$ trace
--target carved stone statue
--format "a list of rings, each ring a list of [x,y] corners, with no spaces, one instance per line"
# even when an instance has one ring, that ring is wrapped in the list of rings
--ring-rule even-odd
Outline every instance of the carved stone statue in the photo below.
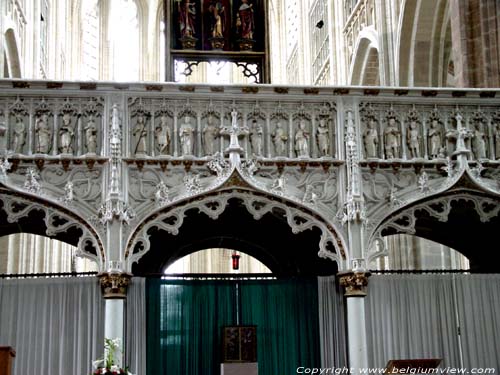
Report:
[[[168,118],[165,114],[160,117],[160,123],[156,127],[155,132],[156,140],[158,148],[159,155],[167,155],[169,152],[169,147],[171,139],[171,135],[170,128],[168,124]]]
[[[390,118],[387,126],[384,131],[384,137],[386,158],[388,159],[399,158],[400,156],[399,152],[400,148],[400,131],[394,118]]]
[[[421,137],[419,133],[418,125],[417,125],[416,121],[412,120],[409,125],[407,135],[407,141],[408,149],[410,154],[410,158],[420,158],[421,141]]]
[[[272,137],[275,149],[275,155],[278,156],[286,156],[286,147],[288,139],[288,137],[285,131],[282,127],[281,122],[278,121],[276,124],[276,127],[272,135]]]
[[[263,142],[263,129],[261,125],[255,119],[252,121],[252,125],[250,131],[250,140],[252,148],[253,154],[258,156],[262,156]]]
[[[431,123],[430,128],[428,133],[430,152],[430,158],[433,159],[440,157],[441,150],[442,146],[442,136],[441,132],[439,128],[439,124],[437,119],[433,119]]]
[[[248,4],[248,0],[241,0],[241,4],[238,10],[237,16],[236,25],[240,33],[241,39],[253,39],[253,34],[255,26],[254,23],[254,17],[253,4]]]
[[[307,133],[305,120],[301,119],[297,130],[295,134],[295,149],[297,157],[301,158],[305,157],[309,157],[309,131]]]
[[[326,120],[324,118],[320,118],[319,123],[319,125],[316,132],[317,134],[317,142],[319,154],[321,157],[330,155],[329,154],[329,142],[330,144],[329,130],[327,126]]]
[[[194,130],[190,122],[189,116],[184,116],[184,123],[180,127],[179,131],[179,135],[181,146],[182,155],[184,156],[189,155],[193,155],[194,137]]]
[[[212,155],[217,152],[216,141],[218,134],[218,130],[214,123],[213,115],[209,115],[207,119],[207,123],[205,125],[203,129],[203,143],[204,151],[205,155]]]
[[[87,123],[84,127],[85,140],[86,144],[87,153],[94,154],[96,153],[97,149],[97,128],[94,119],[93,115],[89,115],[89,117]]]
[[[196,5],[194,1],[186,0],[182,3],[181,0],[176,0],[179,14],[179,20],[180,32],[181,38],[190,38],[194,37],[196,33],[195,29],[196,11]]]
[[[374,120],[370,120],[368,123],[366,128],[363,134],[363,139],[365,150],[365,154],[366,158],[378,158],[378,141],[379,143],[378,137],[378,133],[376,129],[376,124]]]
[[[12,148],[13,152],[18,153],[22,153],[23,151],[23,147],[25,143],[26,139],[26,131],[24,121],[22,116],[17,116],[16,118],[16,122],[14,126],[14,132],[13,137]]]
[[[132,134],[135,138],[134,154],[138,156],[144,156],[147,151],[147,134],[146,119],[143,114],[138,114],[137,119],[136,125],[134,127]]]
[[[74,129],[71,123],[71,116],[69,113],[65,113],[62,118],[62,123],[59,129],[59,152],[65,154],[69,154],[73,153],[72,143],[74,135]]]
[[[50,149],[52,132],[48,124],[48,114],[43,114],[36,120],[35,131],[35,153],[42,153],[47,154]]]
[[[476,159],[486,159],[486,136],[482,129],[481,122],[477,121],[472,132],[472,150]]]

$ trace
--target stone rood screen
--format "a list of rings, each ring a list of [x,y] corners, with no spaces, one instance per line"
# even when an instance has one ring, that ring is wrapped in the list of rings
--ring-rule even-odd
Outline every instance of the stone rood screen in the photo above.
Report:
[[[121,252],[120,263],[127,270],[149,249],[147,230],[155,226],[175,234],[182,224],[184,210],[195,206],[214,219],[223,212],[230,199],[240,199],[257,220],[272,209],[280,209],[288,218],[287,223],[295,233],[317,227],[320,234],[319,255],[336,261],[342,270],[362,255],[353,255],[347,247],[347,221],[364,222],[360,235],[367,247],[364,255],[367,265],[373,258],[385,254],[373,244],[382,236],[394,233],[415,233],[416,211],[423,211],[445,223],[456,198],[470,201],[482,224],[494,220],[500,208],[492,199],[500,194],[500,100],[497,91],[437,89],[433,90],[349,87],[208,86],[204,85],[91,83],[3,80],[0,84],[0,177],[6,189],[18,195],[0,194],[10,220],[14,222],[30,212],[33,199],[42,199],[48,230],[52,236],[77,224],[81,232],[79,251],[103,268]],[[121,235],[106,246],[106,228],[118,219],[123,223]],[[460,186],[467,187],[461,195],[449,195],[447,190]],[[149,216],[152,212],[162,212],[173,217]],[[23,193],[32,200],[22,201]],[[479,193],[467,196],[471,189]],[[430,200],[429,206],[417,206]]]

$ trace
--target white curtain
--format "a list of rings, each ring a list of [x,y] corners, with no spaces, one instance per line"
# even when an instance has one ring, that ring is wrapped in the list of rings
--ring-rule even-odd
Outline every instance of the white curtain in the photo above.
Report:
[[[144,374],[146,370],[146,292],[145,288],[146,282],[145,278],[134,277],[129,287],[127,297],[126,305],[127,323],[126,339],[127,343],[126,348],[126,362],[130,367],[131,372],[135,374]]]
[[[471,368],[495,368],[498,374],[500,370],[500,275],[457,275],[455,278],[456,282],[458,314],[460,323],[461,338],[463,354],[464,367]]]
[[[347,365],[346,353],[345,320],[343,295],[338,289],[334,275],[330,277],[318,277],[318,291],[319,313],[320,337],[321,363],[321,368],[332,368],[330,367],[341,368]]]
[[[50,278],[7,280],[0,280],[0,346],[12,346],[16,351],[13,370],[13,375],[40,374],[62,375],[73,374],[89,374],[91,370],[91,361],[103,355],[104,305],[97,277],[93,278],[64,278],[60,279]]]
[[[383,276],[372,276],[369,281],[368,294],[366,301],[367,338],[369,350],[369,366],[383,368],[390,359],[429,358],[442,358],[442,367],[460,367],[460,354],[452,275],[385,275]]]

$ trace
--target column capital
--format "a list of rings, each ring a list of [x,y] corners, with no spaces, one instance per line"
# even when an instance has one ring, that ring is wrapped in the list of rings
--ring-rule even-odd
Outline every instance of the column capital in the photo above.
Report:
[[[120,272],[114,272],[105,272],[98,275],[101,287],[102,292],[104,299],[126,299],[127,291],[132,275],[128,273]]]
[[[342,272],[337,275],[340,281],[341,286],[345,287],[345,297],[364,297],[367,295],[368,277],[372,274],[368,271],[356,271],[352,270],[350,271]]]

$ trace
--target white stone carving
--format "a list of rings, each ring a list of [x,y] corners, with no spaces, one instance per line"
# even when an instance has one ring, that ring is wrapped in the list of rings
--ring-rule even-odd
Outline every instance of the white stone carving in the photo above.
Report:
[[[42,191],[41,190],[41,186],[38,180],[40,178],[38,173],[35,168],[30,167],[26,171],[24,186],[24,189],[32,194],[41,195]]]
[[[169,194],[169,190],[168,188],[163,181],[159,181],[161,182],[157,185],[157,189],[155,193],[155,202],[157,207],[160,207],[166,205],[170,203]]]

